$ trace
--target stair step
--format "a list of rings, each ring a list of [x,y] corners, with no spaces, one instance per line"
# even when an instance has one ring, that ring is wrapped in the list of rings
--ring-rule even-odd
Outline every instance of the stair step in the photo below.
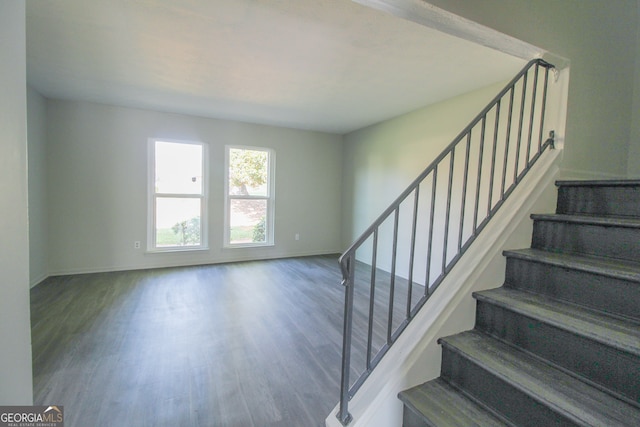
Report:
[[[627,181],[557,181],[558,191],[557,214],[578,214],[626,217],[640,217],[640,180],[631,180]]]
[[[498,411],[505,419],[519,426],[616,426],[640,426],[640,410],[597,389],[551,366],[528,354],[477,331],[469,331],[439,340],[443,347],[442,378],[483,404]]]
[[[534,221],[532,248],[556,252],[581,254],[614,258],[636,262],[640,260],[640,219],[581,216],[575,215],[545,215],[538,214],[530,216]]]
[[[504,251],[507,261],[505,281],[502,288],[473,293],[477,303],[475,330],[440,339],[443,352],[440,378],[403,392],[399,396],[405,405],[404,427],[482,425],[537,426],[640,426],[640,180],[618,181],[558,181],[558,199],[555,215],[531,215],[534,222],[531,249]]]
[[[553,222],[575,224],[594,225],[606,227],[616,227],[634,229],[640,229],[640,219],[636,218],[627,218],[591,216],[587,215],[575,215],[553,214],[532,214],[531,217],[535,220],[541,220]]]
[[[618,180],[560,180],[556,181],[556,186],[569,187],[582,187],[586,186],[593,187],[640,187],[640,179],[622,179]]]
[[[531,293],[505,288],[474,293],[477,303],[476,328],[482,331],[519,347],[587,380],[640,407],[640,324],[611,317],[601,313]]]
[[[441,378],[433,380],[402,392],[398,396],[405,406],[403,427],[466,427],[470,426],[485,427],[492,427],[509,426],[486,409],[465,396]]]
[[[504,251],[507,261],[505,287],[533,292],[605,312],[611,315],[640,321],[640,264],[607,258],[558,253],[533,249]]]

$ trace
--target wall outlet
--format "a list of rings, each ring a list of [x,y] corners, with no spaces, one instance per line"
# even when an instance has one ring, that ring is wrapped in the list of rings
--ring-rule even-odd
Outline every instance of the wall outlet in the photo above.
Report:
[[[141,242],[139,241],[135,241],[134,244],[134,249],[140,249],[141,247]]]
[[[295,236],[294,237],[296,241],[300,240],[300,235],[299,233],[295,233]]]

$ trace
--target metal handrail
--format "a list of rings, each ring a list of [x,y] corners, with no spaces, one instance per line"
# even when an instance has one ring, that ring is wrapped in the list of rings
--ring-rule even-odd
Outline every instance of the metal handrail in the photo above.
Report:
[[[365,231],[339,258],[345,292],[343,343],[341,374],[340,406],[337,417],[345,426],[353,419],[348,411],[348,403],[395,341],[522,179],[545,150],[554,146],[554,131],[543,143],[543,134],[549,70],[555,67],[542,59],[534,59],[527,64],[505,87]],[[369,284],[367,323],[366,340],[363,370],[353,384],[350,384],[354,313],[355,282]],[[374,354],[373,341],[377,292],[381,280],[378,276],[388,276],[388,305],[383,314],[387,316],[386,341]],[[406,305],[403,319],[394,329],[393,320],[395,306],[396,288],[400,282],[406,283]],[[405,203],[411,212],[410,238],[399,242],[400,212]],[[424,258],[418,258],[417,231],[420,219],[428,223],[427,244],[423,251]],[[457,151],[464,155],[463,175],[460,194],[453,194]],[[398,244],[408,245],[408,268],[404,278],[398,271]],[[444,212],[443,238],[434,243],[436,210]],[[378,257],[381,248],[390,250],[390,266],[380,267]],[[425,265],[425,276],[422,284],[414,277],[416,265],[421,259]],[[382,226],[391,221],[392,233],[388,242],[380,236]],[[439,169],[444,170],[447,192],[443,197],[438,177]],[[413,305],[412,296],[418,286],[425,286],[420,299]],[[362,266],[366,280],[359,280],[356,271],[358,265]],[[359,251],[371,252],[369,262],[362,261]],[[481,219],[481,199],[486,199],[486,214]],[[506,122],[499,116],[504,112],[503,103],[508,103]],[[483,166],[490,161],[491,167],[487,177],[483,172]],[[451,211],[455,198],[460,207],[459,211]],[[457,244],[457,251],[452,255],[449,250],[453,243]],[[472,168],[476,168],[475,182],[469,175]],[[539,69],[544,68],[544,80],[540,82]],[[429,204],[425,215],[420,214],[425,204]],[[458,235],[451,242],[451,236],[456,230]],[[441,255],[440,265],[433,263]],[[487,139],[491,139],[489,148],[485,147]],[[468,215],[470,208],[473,213],[471,221]],[[498,154],[503,156],[500,162],[496,158]],[[452,226],[457,218],[457,230]],[[467,200],[472,192],[474,200]],[[431,276],[434,269],[438,276]]]

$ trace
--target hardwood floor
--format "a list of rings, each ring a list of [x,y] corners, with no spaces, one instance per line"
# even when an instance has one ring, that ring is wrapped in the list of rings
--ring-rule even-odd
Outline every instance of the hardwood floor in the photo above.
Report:
[[[335,256],[316,257],[195,267],[57,277],[51,278],[32,290],[32,333],[34,364],[34,404],[64,404],[67,426],[320,426],[338,400],[343,293]]]
[[[66,427],[107,426],[321,426],[339,398],[339,390],[344,294],[336,256],[311,257],[205,266],[55,277],[32,289],[31,302],[34,386],[34,405],[65,405]],[[364,366],[366,342],[361,337],[366,337],[369,287],[358,283],[354,313],[353,380]],[[374,322],[373,338],[380,344],[385,341],[387,302],[383,285],[378,285],[374,309],[384,317]],[[398,320],[403,310],[402,298],[398,298]]]

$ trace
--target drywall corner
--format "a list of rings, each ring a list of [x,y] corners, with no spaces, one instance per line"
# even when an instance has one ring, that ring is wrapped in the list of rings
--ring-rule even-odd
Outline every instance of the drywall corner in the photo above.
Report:
[[[2,201],[0,205],[0,269],[2,276],[0,283],[0,340],[2,348],[0,352],[0,405],[31,405],[33,400],[32,389],[32,365],[29,298],[29,243],[27,191],[26,42],[25,1],[0,0],[0,94],[0,130],[0,197]]]

